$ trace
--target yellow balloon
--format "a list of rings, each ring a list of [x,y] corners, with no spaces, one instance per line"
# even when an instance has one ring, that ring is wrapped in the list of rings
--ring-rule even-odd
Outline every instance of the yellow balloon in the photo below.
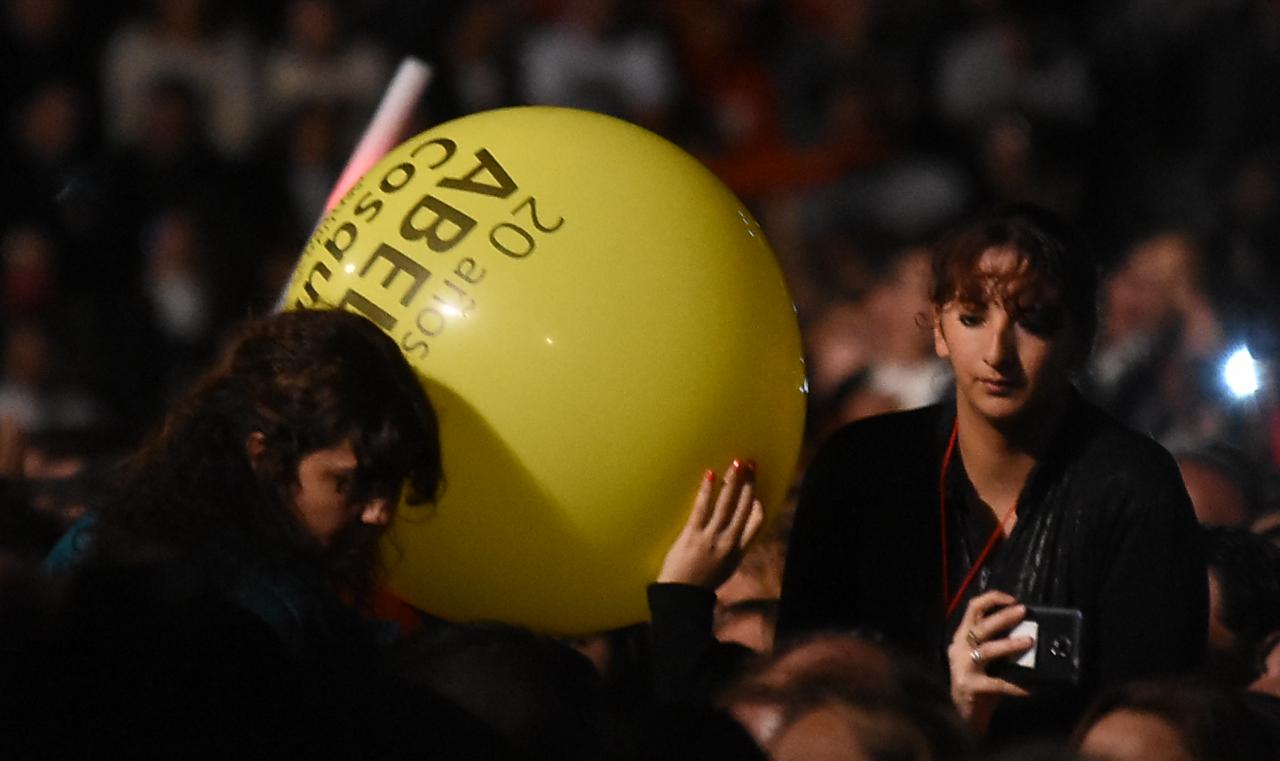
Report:
[[[407,600],[433,614],[456,620],[498,620],[557,634],[582,634],[626,625],[646,618],[645,587],[655,577],[664,553],[683,523],[704,469],[723,470],[734,457],[754,458],[759,466],[758,488],[770,513],[781,504],[798,456],[803,424],[805,384],[797,320],[783,277],[759,226],[738,199],[690,155],[649,131],[610,117],[568,108],[522,107],[474,114],[430,129],[397,147],[370,170],[316,229],[286,292],[286,308],[341,307],[365,314],[394,337],[418,372],[440,417],[446,487],[442,501],[428,518],[402,510],[388,537],[392,586]]]

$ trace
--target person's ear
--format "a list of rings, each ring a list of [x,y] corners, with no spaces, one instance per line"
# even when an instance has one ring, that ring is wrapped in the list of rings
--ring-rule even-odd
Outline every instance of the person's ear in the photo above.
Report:
[[[245,442],[245,451],[251,466],[254,470],[258,469],[260,461],[266,448],[266,438],[265,434],[259,431],[254,431],[247,436]]]
[[[947,359],[950,353],[946,338],[942,328],[942,310],[935,307],[933,311],[933,332],[935,353],[940,358]]]
[[[392,516],[392,506],[386,498],[375,498],[366,503],[361,512],[361,520],[365,525],[384,527],[390,523]]]

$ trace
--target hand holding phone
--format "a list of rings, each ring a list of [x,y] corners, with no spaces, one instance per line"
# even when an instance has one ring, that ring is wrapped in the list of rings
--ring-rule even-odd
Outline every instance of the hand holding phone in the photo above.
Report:
[[[1008,638],[1029,637],[1035,641],[1034,645],[1019,656],[1000,661],[993,661],[988,669],[989,674],[1023,686],[1034,686],[1038,684],[1056,684],[1079,685],[1082,659],[1083,613],[1077,609],[1027,605],[1024,619],[1005,634]]]
[[[1053,684],[1076,685],[1081,678],[1083,615],[1079,610],[1020,604],[1011,595],[993,590],[970,599],[947,652],[950,667],[952,700],[961,716],[979,733],[984,733],[997,704],[1003,696],[1026,697],[1037,687]]]
[[[947,651],[951,680],[951,697],[961,717],[979,734],[984,734],[995,708],[1002,696],[1024,697],[1030,694],[1027,689],[1007,680],[988,674],[988,667],[1012,657],[1019,657],[1035,645],[1028,637],[1009,637],[1008,633],[1023,621],[1026,611],[1012,596],[996,589],[976,596],[967,603],[964,614]]]

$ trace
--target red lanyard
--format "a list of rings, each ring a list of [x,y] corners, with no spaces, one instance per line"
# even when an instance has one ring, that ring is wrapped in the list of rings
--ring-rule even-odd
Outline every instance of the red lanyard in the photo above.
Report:
[[[976,575],[988,558],[999,538],[1003,534],[1016,513],[1018,505],[1017,499],[1006,515],[995,528],[983,549],[963,580],[954,596],[950,596],[947,519],[946,518],[946,476],[956,445],[958,434],[958,422],[953,426],[941,465],[939,479],[939,493],[943,598],[946,602],[945,617],[949,619]]]

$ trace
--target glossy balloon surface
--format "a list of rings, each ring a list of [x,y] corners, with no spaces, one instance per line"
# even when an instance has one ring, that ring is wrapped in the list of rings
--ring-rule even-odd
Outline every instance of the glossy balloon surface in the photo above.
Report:
[[[767,511],[780,507],[796,461],[803,426],[804,376],[797,320],[778,265],[757,223],[738,200],[695,159],[649,131],[609,117],[570,109],[523,107],[475,114],[435,127],[401,144],[370,170],[314,232],[286,294],[286,308],[347,307],[375,320],[395,339],[418,372],[440,416],[446,484],[442,500],[428,518],[402,511],[387,538],[393,588],[418,607],[445,618],[499,620],[553,633],[574,634],[614,628],[646,618],[645,589],[682,524],[704,469],[722,471],[734,457],[755,458]]]

